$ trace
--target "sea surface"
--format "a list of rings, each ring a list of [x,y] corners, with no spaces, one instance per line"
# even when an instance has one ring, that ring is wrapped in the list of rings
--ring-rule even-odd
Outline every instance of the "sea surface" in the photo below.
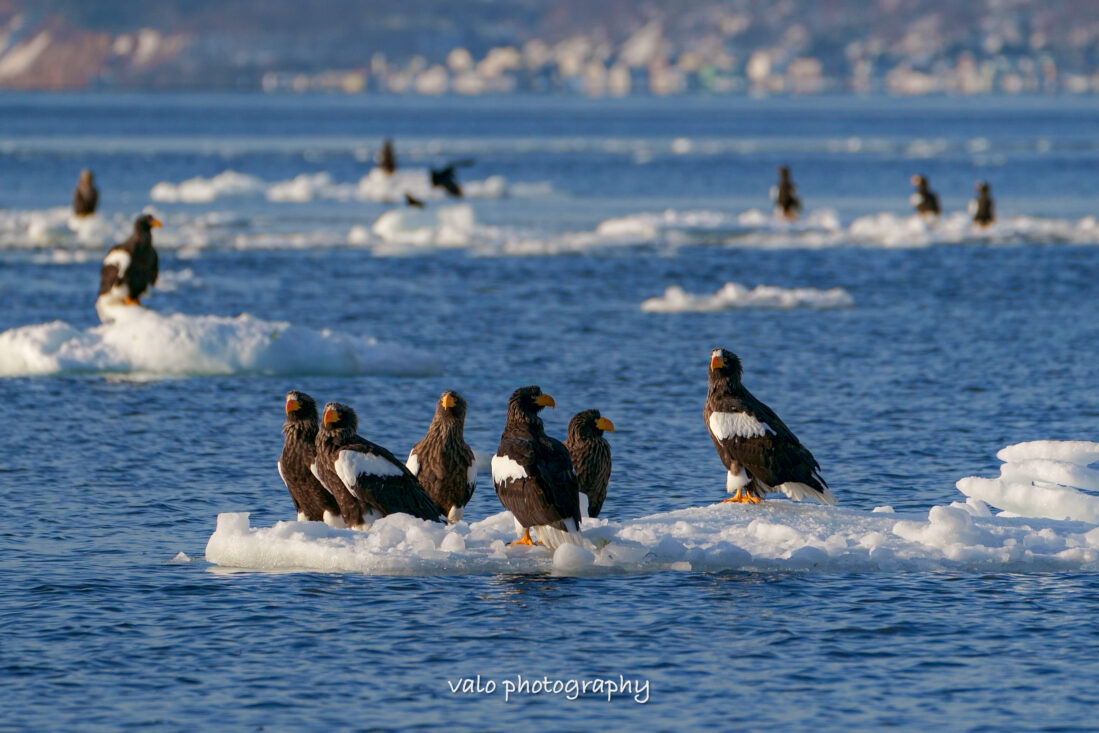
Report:
[[[362,434],[402,455],[423,435],[441,390],[455,388],[469,400],[466,439],[480,454],[493,453],[511,390],[535,382],[557,399],[546,430],[563,439],[569,415],[593,406],[614,421],[614,473],[604,514],[627,520],[722,500],[725,476],[701,419],[710,350],[726,346],[743,358],[745,385],[777,411],[817,458],[842,508],[869,513],[877,506],[924,519],[930,507],[965,500],[954,483],[967,475],[996,475],[1000,448],[1027,440],[1099,440],[1099,99],[1091,98],[896,99],[876,98],[623,100],[320,97],[2,95],[0,115],[0,332],[62,321],[56,328],[0,337],[0,495],[0,728],[15,730],[363,730],[408,728],[596,730],[1094,730],[1099,702],[1099,580],[1092,565],[875,567],[797,564],[581,575],[553,572],[431,574],[240,570],[208,563],[203,554],[220,512],[249,512],[253,528],[295,518],[277,471],[284,392],[292,388],[357,407]],[[146,209],[166,223],[156,234],[166,286],[145,300],[159,314],[182,313],[180,331],[150,347],[165,357],[152,367],[98,331],[94,302],[101,256]],[[458,176],[476,189],[463,203],[430,197],[423,221],[409,221],[396,196],[359,193],[379,143],[392,136],[402,170],[473,158]],[[846,291],[852,305],[643,312],[640,304],[674,286],[703,297],[729,283]],[[79,232],[65,223],[72,188],[82,167],[94,169],[101,194],[100,230]],[[767,195],[778,165],[789,164],[807,210],[803,225],[773,222]],[[944,221],[931,227],[911,218],[909,175],[925,173],[944,201]],[[978,179],[990,181],[1002,223],[990,231],[970,230],[962,214]],[[645,695],[567,694],[566,681],[644,682]],[[381,361],[334,363],[318,334],[353,340]],[[485,471],[465,518],[473,522],[502,512]],[[562,682],[559,693],[503,695],[519,677]],[[258,331],[222,325],[191,345],[206,315],[260,321]],[[250,178],[240,193],[217,192],[209,181],[229,170]],[[152,193],[199,176],[198,202]],[[451,693],[451,686],[477,676],[495,692]],[[287,200],[270,187],[317,173]],[[393,209],[396,226],[379,234],[373,222]],[[449,206],[458,224],[435,221]]]

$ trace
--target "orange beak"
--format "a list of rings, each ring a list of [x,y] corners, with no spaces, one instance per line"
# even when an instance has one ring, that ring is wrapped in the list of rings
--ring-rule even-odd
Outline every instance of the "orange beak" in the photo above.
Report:
[[[717,369],[725,367],[726,363],[723,357],[719,354],[711,356],[710,367],[710,371]]]
[[[161,221],[157,219],[154,218],[151,222],[150,226],[153,228],[159,228],[163,226]]]
[[[601,417],[596,420],[595,425],[598,429],[605,431],[612,432],[616,431],[612,421],[604,417]]]
[[[301,407],[300,403],[292,398],[288,398],[286,402],[285,409],[286,413],[289,414],[296,411],[300,409]]]
[[[547,394],[540,394],[535,400],[535,404],[545,407],[555,407],[555,402],[552,396]]]
[[[338,419],[336,412],[330,407],[326,407],[323,416],[323,424],[327,425],[334,422]]]
[[[448,409],[452,408],[456,406],[457,402],[453,395],[449,393],[445,393],[440,400],[441,406]]]

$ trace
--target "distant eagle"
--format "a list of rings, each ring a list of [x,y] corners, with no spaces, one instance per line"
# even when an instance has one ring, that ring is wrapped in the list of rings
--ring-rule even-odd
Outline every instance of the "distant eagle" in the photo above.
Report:
[[[376,165],[384,172],[390,175],[396,172],[397,168],[397,163],[393,145],[390,139],[386,139],[379,151],[376,158]]]
[[[612,467],[610,445],[603,435],[605,431],[614,432],[615,428],[610,420],[601,416],[599,410],[591,409],[579,413],[570,420],[567,438],[565,444],[569,451],[580,489],[588,501],[588,516],[597,518],[606,498],[608,485]]]
[[[463,191],[457,180],[456,171],[457,167],[463,167],[473,165],[475,161],[472,158],[453,162],[440,169],[430,169],[430,176],[433,187],[440,187],[447,191],[452,197],[459,198],[463,197]]]
[[[94,183],[93,172],[85,168],[81,173],[78,184],[74,191],[72,204],[74,214],[79,217],[85,217],[93,215],[96,211],[98,202],[98,191]]]
[[[357,435],[357,416],[352,408],[336,403],[328,403],[324,409],[321,426],[317,436],[317,457],[312,470],[322,485],[332,493],[340,507],[342,519],[349,528],[366,529],[376,520],[394,513],[405,513],[422,519],[444,522],[443,514],[424,491],[409,470],[390,451]]]
[[[417,479],[424,490],[439,508],[445,512],[449,522],[455,523],[461,520],[465,507],[472,498],[476,485],[476,469],[474,453],[464,440],[464,423],[467,407],[465,399],[456,392],[448,390],[443,393],[438,401],[433,419],[424,438],[413,447],[406,463],[407,468]]]
[[[926,217],[938,217],[941,213],[939,198],[930,188],[928,179],[924,175],[918,174],[912,176],[910,180],[917,190],[910,195],[910,202],[918,213]]]
[[[156,283],[158,276],[158,256],[152,242],[151,230],[162,226],[160,221],[150,215],[143,215],[135,220],[131,236],[124,242],[111,248],[104,259],[101,270],[101,282],[96,307],[101,319],[108,320],[109,316],[102,306],[119,305],[140,305],[140,299],[151,285]]]
[[[796,220],[802,209],[801,201],[796,193],[796,186],[791,179],[789,167],[783,165],[778,168],[779,180],[777,185],[773,187],[771,192],[775,207],[775,213],[790,221]]]
[[[973,223],[980,227],[986,227],[995,222],[995,206],[991,195],[989,183],[982,181],[977,184],[978,197],[970,202],[969,211],[972,217]]]
[[[563,444],[545,434],[542,421],[538,414],[546,406],[555,407],[554,399],[535,385],[517,389],[509,398],[506,422],[497,451],[491,462],[494,485],[501,504],[513,514],[518,529],[523,530],[520,539],[510,544],[533,545],[530,533],[532,528],[543,543],[553,549],[565,543],[581,544],[579,488],[568,450]]]
[[[715,349],[711,355],[709,374],[709,389],[703,413],[707,428],[720,458],[727,470],[726,490],[734,495],[725,502],[759,503],[767,492],[778,491],[795,500],[811,497],[825,504],[835,504],[835,499],[820,474],[820,466],[812,455],[773,411],[749,392],[741,383],[742,367],[738,356],[724,349]]]
[[[284,435],[284,446],[277,464],[279,474],[289,491],[300,521],[332,521],[340,516],[340,509],[332,494],[321,484],[313,474],[310,467],[316,460],[315,440],[318,430],[318,413],[316,403],[310,395],[299,391],[291,391],[286,394],[285,409],[286,417],[282,431]]]

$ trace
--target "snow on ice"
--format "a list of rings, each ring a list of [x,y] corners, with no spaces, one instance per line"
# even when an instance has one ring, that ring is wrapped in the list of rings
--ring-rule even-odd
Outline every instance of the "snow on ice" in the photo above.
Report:
[[[586,518],[583,525],[586,546],[564,545],[553,552],[545,548],[506,547],[515,538],[514,519],[505,511],[482,520],[447,527],[404,515],[392,515],[376,522],[368,533],[338,529],[316,522],[281,521],[268,528],[251,527],[248,513],[221,513],[206,548],[206,560],[222,567],[272,571],[299,570],[385,574],[457,574],[511,572],[547,572],[582,575],[680,570],[713,571],[734,569],[843,571],[882,571],[939,570],[1018,572],[1099,568],[1099,498],[1081,492],[1082,486],[1058,485],[1059,490],[1075,494],[1075,504],[1042,490],[1068,480],[1094,486],[1099,474],[1084,465],[1099,458],[1099,443],[1038,442],[1007,448],[999,456],[1036,476],[1028,481],[1001,478],[1003,487],[983,491],[984,500],[970,494],[966,501],[931,507],[927,514],[900,514],[885,506],[868,511],[776,500],[753,506],[721,504],[687,508],[633,519]],[[1055,471],[1026,462],[1045,461],[1063,464]],[[963,479],[958,485],[967,495],[974,482],[988,479]],[[993,514],[988,503],[1012,513]]]
[[[62,321],[16,328],[0,333],[0,376],[18,376],[66,373],[126,373],[167,376],[248,374],[399,375],[422,375],[433,373],[432,361],[420,351],[401,345],[378,342],[371,338],[335,333],[326,329],[318,331],[284,322],[265,321],[246,314],[235,317],[178,314],[164,315],[142,307],[118,306],[112,310],[114,320],[82,331]]]
[[[650,298],[642,302],[641,311],[652,313],[708,312],[744,308],[770,308],[787,309],[801,307],[824,309],[849,307],[855,304],[852,296],[842,288],[823,290],[811,288],[785,288],[774,286],[759,285],[750,289],[736,282],[728,282],[713,295],[694,295],[686,292],[678,284],[667,287],[663,296]]]

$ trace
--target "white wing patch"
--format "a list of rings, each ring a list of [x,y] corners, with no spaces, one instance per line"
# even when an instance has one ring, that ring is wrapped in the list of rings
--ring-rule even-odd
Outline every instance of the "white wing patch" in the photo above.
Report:
[[[279,472],[280,477],[287,486],[289,488],[288,482],[286,481],[284,473],[281,464],[281,460],[277,462],[278,474]]]
[[[419,468],[420,466],[418,456],[414,452],[410,452],[409,456],[405,465],[414,476],[418,475]]]
[[[509,480],[517,480],[529,477],[526,471],[520,464],[507,456],[495,455],[491,461],[492,474],[494,483],[501,484]]]
[[[476,460],[467,468],[467,486],[476,488],[477,473],[478,473]]]
[[[360,476],[365,475],[380,477],[398,477],[403,475],[401,468],[395,465],[382,456],[367,454],[352,450],[342,450],[338,454],[334,467],[337,474],[347,487],[353,492]]]
[[[109,252],[104,259],[103,266],[114,266],[118,268],[118,279],[121,280],[125,275],[131,263],[132,259],[129,253],[124,250],[118,249]]]
[[[753,438],[764,437],[767,433],[776,434],[770,426],[743,412],[713,412],[709,419],[709,427],[714,436],[721,440],[725,440],[733,437],[746,438]]]

